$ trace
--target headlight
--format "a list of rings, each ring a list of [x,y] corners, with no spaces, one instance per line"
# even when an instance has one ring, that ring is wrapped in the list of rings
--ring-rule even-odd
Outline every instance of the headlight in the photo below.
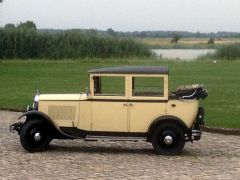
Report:
[[[33,105],[33,109],[36,110],[38,110],[38,101],[34,101]]]
[[[33,108],[34,110],[38,110],[39,98],[39,96],[38,91],[34,97]]]
[[[38,102],[39,100],[39,94],[36,94],[34,98],[34,102]]]
[[[37,89],[37,92],[35,96],[34,97],[33,101],[34,101],[32,106],[31,108],[28,104],[27,108],[27,111],[38,110],[39,98],[39,94]]]

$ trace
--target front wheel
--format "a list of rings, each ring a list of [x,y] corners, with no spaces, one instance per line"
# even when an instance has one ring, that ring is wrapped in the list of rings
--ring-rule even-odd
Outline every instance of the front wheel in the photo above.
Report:
[[[30,120],[26,123],[25,123],[20,132],[20,141],[23,147],[23,148],[29,152],[38,152],[46,150],[49,145],[49,144],[52,139],[49,126],[44,122],[40,120],[36,119],[37,120],[33,119],[35,120]]]
[[[155,130],[154,130],[152,138],[152,144],[154,149],[157,154],[166,155],[174,155],[179,154],[183,150],[185,143],[185,135],[182,129],[178,126],[174,124],[168,123],[158,126]]]

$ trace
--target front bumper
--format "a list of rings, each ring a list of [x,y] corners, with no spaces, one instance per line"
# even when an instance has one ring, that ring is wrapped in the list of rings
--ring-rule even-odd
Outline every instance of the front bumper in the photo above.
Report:
[[[9,128],[9,131],[12,133],[14,133],[16,130],[18,133],[19,134],[22,127],[24,123],[22,122],[16,122],[18,123],[11,124]]]
[[[10,125],[9,130],[12,134],[13,133],[16,131],[17,131],[19,135],[20,131],[24,124],[24,122],[16,122],[18,123],[14,123]],[[19,120],[23,117],[24,117],[27,112],[33,111],[36,110],[37,112],[38,108],[38,101],[34,100],[33,107],[31,107],[28,105],[26,109],[26,113],[23,113],[18,119]]]

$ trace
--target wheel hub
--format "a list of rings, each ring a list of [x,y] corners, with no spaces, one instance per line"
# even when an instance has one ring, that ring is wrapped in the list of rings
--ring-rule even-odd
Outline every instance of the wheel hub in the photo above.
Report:
[[[167,145],[171,145],[173,141],[173,140],[172,136],[168,135],[164,137],[164,143]]]
[[[38,132],[37,131],[34,135],[34,140],[38,142],[42,139],[41,134]]]

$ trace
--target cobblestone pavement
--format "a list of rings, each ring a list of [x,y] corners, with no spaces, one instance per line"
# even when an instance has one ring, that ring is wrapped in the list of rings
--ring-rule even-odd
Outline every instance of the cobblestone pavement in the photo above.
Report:
[[[208,133],[205,132],[200,142],[187,143],[182,154],[178,156],[158,156],[154,154],[151,144],[146,142],[87,142],[80,140],[53,140],[49,150],[41,153],[27,153],[21,146],[18,135],[9,133],[8,127],[10,123],[15,122],[20,113],[4,111],[0,111],[0,179],[93,179],[183,179],[240,179],[240,136],[230,136]]]

